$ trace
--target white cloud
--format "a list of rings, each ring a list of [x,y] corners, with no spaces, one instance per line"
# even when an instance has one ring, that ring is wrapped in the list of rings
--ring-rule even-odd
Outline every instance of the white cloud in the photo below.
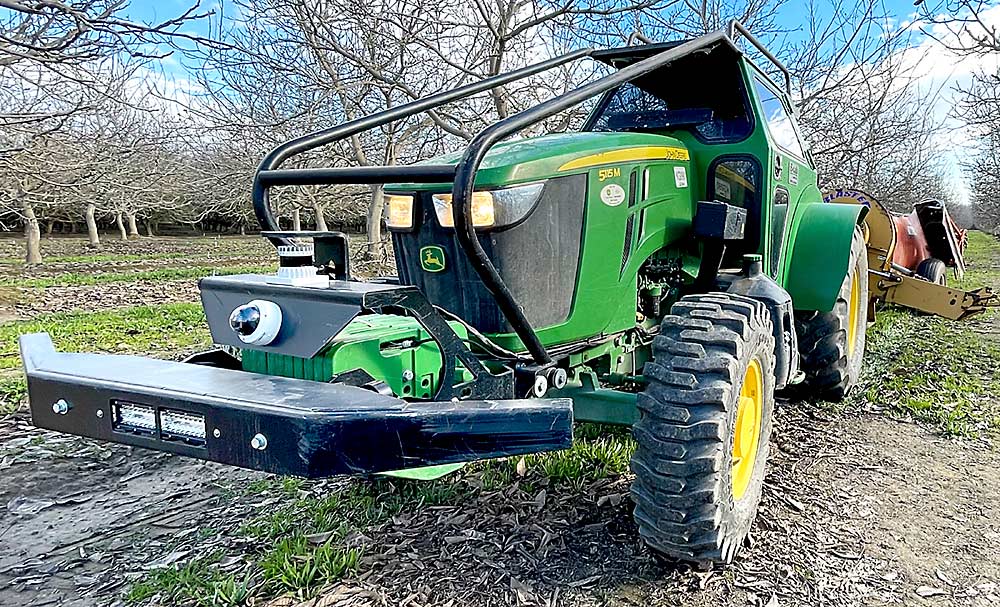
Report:
[[[912,32],[920,43],[900,52],[902,65],[916,78],[920,92],[938,92],[937,96],[932,106],[926,109],[946,126],[935,141],[948,157],[957,197],[961,202],[968,202],[968,188],[961,170],[961,162],[975,151],[981,133],[967,127],[956,116],[955,111],[961,100],[960,88],[967,88],[977,73],[1000,73],[1000,53],[964,53],[952,49],[973,47],[973,36],[984,32],[981,25],[971,24],[966,28],[922,21],[912,14],[911,19],[900,23],[901,30]],[[979,11],[979,17],[985,27],[1000,28],[1000,3]],[[940,16],[933,21],[946,21],[950,16]]]

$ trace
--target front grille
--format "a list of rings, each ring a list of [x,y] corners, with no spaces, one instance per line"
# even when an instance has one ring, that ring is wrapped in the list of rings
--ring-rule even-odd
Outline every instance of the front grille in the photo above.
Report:
[[[535,209],[518,225],[479,233],[480,243],[535,330],[561,323],[568,319],[572,307],[581,248],[587,190],[587,174],[558,177],[547,181]],[[440,228],[435,218],[430,193],[419,197],[414,213],[417,226],[412,232],[396,232],[392,234],[398,274],[402,283],[418,287],[431,301],[462,318],[481,332],[495,334],[512,332],[492,295],[484,286],[455,239],[453,228]],[[440,246],[447,260],[444,271],[434,273],[423,271],[419,262],[419,249],[429,245]]]

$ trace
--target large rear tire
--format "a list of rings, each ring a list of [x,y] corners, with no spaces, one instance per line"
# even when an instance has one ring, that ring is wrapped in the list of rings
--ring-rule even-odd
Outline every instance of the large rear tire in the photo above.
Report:
[[[931,282],[945,287],[947,283],[947,268],[944,262],[935,258],[927,258],[920,262],[915,271],[917,275]]]
[[[864,354],[868,311],[868,267],[866,249],[860,229],[856,228],[852,242],[848,271],[845,277],[832,310],[824,313],[810,312],[796,316],[796,332],[798,337],[801,370],[805,373],[805,380],[796,388],[795,394],[811,400],[840,401],[847,395],[859,378]]]
[[[634,514],[642,540],[656,555],[671,560],[703,564],[731,562],[748,535],[758,509],[765,474],[774,402],[774,341],[769,314],[763,303],[745,297],[723,293],[686,296],[673,306],[653,344],[653,360],[644,366],[647,387],[638,397],[640,417],[633,430],[638,446],[632,459]]]

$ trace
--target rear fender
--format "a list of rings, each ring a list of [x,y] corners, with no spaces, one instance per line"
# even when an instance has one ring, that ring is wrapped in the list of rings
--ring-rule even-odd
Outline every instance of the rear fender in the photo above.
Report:
[[[799,204],[790,231],[791,245],[784,261],[784,286],[791,296],[795,310],[827,312],[832,309],[848,269],[851,245],[855,228],[863,219],[868,210],[866,206],[823,203]]]

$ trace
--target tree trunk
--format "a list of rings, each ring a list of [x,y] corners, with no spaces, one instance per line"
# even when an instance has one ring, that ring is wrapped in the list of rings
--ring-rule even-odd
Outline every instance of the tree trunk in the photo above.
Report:
[[[382,255],[381,226],[384,202],[383,197],[383,185],[373,185],[371,195],[368,211],[367,228],[368,241],[366,253],[369,258],[376,258]]]
[[[153,223],[151,220],[147,220],[145,223],[146,230],[147,236],[151,238],[155,236],[154,232]]]
[[[128,236],[123,220],[123,213],[119,210],[115,215],[115,222],[121,236],[121,240],[126,241],[128,240]]]
[[[126,213],[127,225],[128,237],[134,239],[139,238],[139,233],[137,225],[135,213]]]
[[[317,231],[328,231],[327,224],[324,215],[324,209],[322,204],[314,200],[313,205]]]
[[[292,227],[293,231],[301,231],[301,214],[300,209],[296,208],[293,212],[292,219]]]
[[[47,223],[46,228],[46,236],[51,236],[53,233],[56,224],[56,220],[51,220]]]
[[[95,217],[96,205],[88,203],[85,215],[89,241],[89,246],[94,247],[98,247],[100,244],[99,236]]]
[[[42,261],[40,250],[40,245],[41,235],[38,221],[31,204],[27,200],[22,200],[22,208],[25,220],[26,252],[25,260],[27,264],[40,264]]]

